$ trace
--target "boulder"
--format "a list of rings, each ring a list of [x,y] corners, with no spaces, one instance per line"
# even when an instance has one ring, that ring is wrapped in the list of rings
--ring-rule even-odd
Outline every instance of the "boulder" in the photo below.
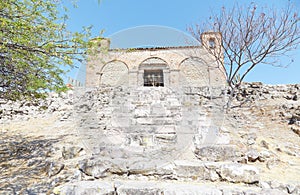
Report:
[[[79,161],[78,165],[79,169],[80,170],[85,174],[89,176],[91,176],[95,178],[102,178],[107,176],[110,166],[111,168],[111,163],[108,161],[96,160],[84,159],[86,160]]]
[[[260,156],[258,152],[257,151],[252,149],[253,150],[250,150],[245,154],[248,161],[250,162],[254,162],[259,159]]]
[[[245,165],[234,163],[230,163],[232,164],[225,164],[220,167],[220,170],[218,170],[219,176],[220,174],[221,179],[231,182],[236,183],[246,183],[250,184],[257,183],[259,180],[259,171],[256,167],[249,165]]]

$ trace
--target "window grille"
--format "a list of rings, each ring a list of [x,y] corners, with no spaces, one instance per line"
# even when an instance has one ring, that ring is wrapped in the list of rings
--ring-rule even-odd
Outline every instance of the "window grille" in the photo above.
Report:
[[[163,87],[164,85],[163,70],[144,70],[144,86],[155,87]]]

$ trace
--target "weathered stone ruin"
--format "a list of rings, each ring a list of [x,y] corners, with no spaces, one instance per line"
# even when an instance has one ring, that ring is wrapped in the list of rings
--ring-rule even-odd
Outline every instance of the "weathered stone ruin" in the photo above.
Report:
[[[230,109],[226,109],[228,98],[223,71],[202,47],[152,48],[125,50],[107,50],[109,43],[105,40],[100,40],[100,53],[91,57],[87,69],[86,87],[73,89],[64,94],[51,94],[44,100],[35,102],[21,101],[15,102],[0,100],[1,128],[0,164],[1,168],[0,189],[1,194],[168,194],[300,194],[300,85],[266,85],[259,83],[244,83],[239,91],[234,96]],[[211,33],[205,37],[209,45],[213,38],[218,39],[218,34]],[[212,45],[212,49],[217,49],[219,45]]]
[[[223,66],[215,60],[215,59],[205,47],[201,46],[164,47],[152,48],[115,49],[109,49],[110,41],[107,39],[102,38],[93,40],[96,44],[98,46],[89,58],[87,65],[86,82],[86,87],[97,87],[105,85],[113,86],[146,87],[156,86],[173,88],[185,86],[217,86],[224,85],[226,80],[224,72]],[[213,39],[218,43],[222,36],[218,33],[208,32],[203,37],[203,44]],[[218,45],[210,49],[216,51],[220,51],[220,46]]]
[[[299,158],[300,154],[299,135],[294,129],[299,129],[300,104],[298,99],[300,92],[299,85],[287,85],[273,86],[256,83],[245,84],[236,95],[233,103],[235,107],[227,112],[221,112],[218,108],[221,98],[212,97],[206,88],[189,87],[184,91],[172,91],[166,88],[150,88],[130,90],[125,87],[105,87],[71,91],[67,94],[58,95],[54,94],[45,100],[34,104],[26,101],[14,102],[1,101],[1,122],[2,126],[1,165],[2,169],[1,194],[39,194],[43,193],[62,194],[87,193],[92,194],[233,194],[299,194]],[[156,103],[151,106],[150,98]],[[222,90],[215,90],[222,94]],[[145,120],[147,115],[150,120]]]

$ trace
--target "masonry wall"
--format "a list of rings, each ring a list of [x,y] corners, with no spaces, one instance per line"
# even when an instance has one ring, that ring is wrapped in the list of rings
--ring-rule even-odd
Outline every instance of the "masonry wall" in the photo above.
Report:
[[[79,192],[90,194],[100,190],[113,194],[143,194],[150,191],[156,194],[200,194],[205,191],[211,194],[300,194],[299,173],[300,102],[300,85],[282,85],[272,86],[259,83],[249,83],[242,86],[233,103],[242,106],[233,108],[226,116],[226,123],[219,119],[211,106],[216,97],[211,98],[211,90],[200,87],[188,87],[181,92],[167,88],[147,88],[133,89],[125,87],[101,87],[97,89],[79,88],[64,94],[50,94],[48,98],[39,102],[31,102],[24,100],[16,102],[0,100],[0,121],[2,125],[1,160],[3,171],[1,194],[21,194],[25,192],[33,194],[49,193],[62,194],[75,194]],[[203,139],[204,135],[208,138],[204,125],[215,124],[221,128],[216,140]],[[185,150],[190,142],[194,142],[195,150]],[[202,141],[213,141],[218,144],[201,145]],[[258,117],[264,118],[265,124],[258,121]],[[290,125],[282,129],[283,122]],[[127,129],[127,121],[132,125]],[[158,127],[158,123],[162,128],[148,128]],[[91,150],[95,155],[90,156]],[[217,118],[210,123],[213,117]],[[216,108],[220,104],[214,104]],[[222,127],[217,123],[222,123]]]
[[[143,86],[143,68],[145,64],[147,64],[154,69],[163,69],[165,86],[169,87],[186,86],[217,86],[225,84],[225,80],[226,80],[223,68],[214,59],[203,47],[178,47],[174,48],[159,48],[137,49],[109,50],[105,52],[100,52],[89,59],[87,66],[86,87],[96,87],[101,85],[118,86],[124,85],[131,86]]]

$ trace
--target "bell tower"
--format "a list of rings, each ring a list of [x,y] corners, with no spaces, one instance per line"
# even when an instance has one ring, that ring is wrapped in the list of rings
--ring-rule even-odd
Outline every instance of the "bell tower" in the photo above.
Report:
[[[208,49],[213,50],[220,50],[222,45],[222,36],[220,32],[215,32],[209,31],[201,34],[201,41],[203,46]]]
[[[208,52],[209,53],[214,56],[214,58],[222,64],[224,63],[224,59],[222,45],[222,34],[219,32],[208,31],[201,34],[201,39],[202,45]]]

